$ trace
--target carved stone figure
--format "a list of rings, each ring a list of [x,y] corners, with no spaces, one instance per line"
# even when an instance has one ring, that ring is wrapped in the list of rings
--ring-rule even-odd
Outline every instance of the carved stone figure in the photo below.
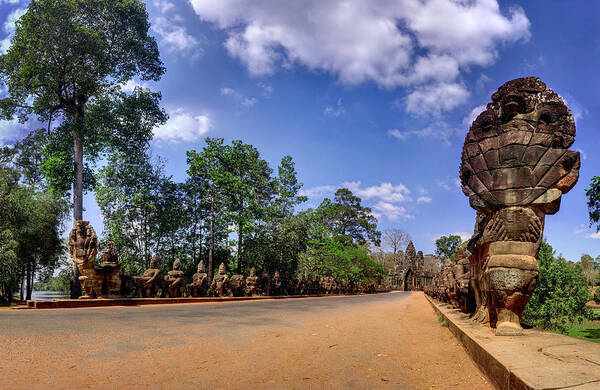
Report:
[[[101,267],[96,267],[96,273],[102,274],[102,283],[101,292],[102,296],[117,296],[121,295],[121,289],[122,279],[120,275],[120,271],[119,258],[112,241],[107,241],[105,249],[103,253],[103,262]]]
[[[261,276],[258,281],[257,289],[258,295],[264,296],[268,296],[270,294],[271,282],[269,275],[267,270],[264,270]]]
[[[101,294],[102,279],[99,280],[95,272],[94,265],[98,251],[98,247],[97,236],[93,228],[89,223],[89,221],[77,220],[74,225],[69,235],[68,245],[70,255],[80,274],[79,278],[85,295],[79,298],[95,298]]]
[[[257,295],[258,277],[257,275],[256,277],[256,271],[254,267],[253,266],[250,270],[250,274],[246,279],[246,283],[245,292],[247,296],[253,296]]]
[[[158,260],[155,254],[151,259],[150,262],[149,268],[145,270],[142,276],[133,277],[136,288],[136,295],[140,295],[143,297],[154,297],[157,295],[158,291],[161,286],[160,270],[158,267]]]
[[[231,292],[229,286],[229,278],[226,272],[226,267],[224,263],[221,263],[219,267],[219,273],[214,278],[211,285],[211,289],[213,290],[213,295],[223,297],[226,296],[230,296]]]
[[[521,335],[520,317],[537,283],[538,267],[536,259],[541,241],[546,214],[555,214],[559,209],[561,196],[569,191],[578,181],[580,162],[579,152],[567,150],[574,143],[575,123],[570,111],[561,98],[538,78],[528,77],[510,81],[501,86],[492,96],[492,101],[473,123],[465,139],[460,168],[460,177],[463,191],[469,198],[470,205],[478,211],[478,226],[469,246],[476,267],[471,267],[478,280],[481,300],[478,304],[487,308],[489,322],[498,335]]]
[[[164,278],[165,284],[165,289],[169,296],[170,297],[182,297],[185,290],[185,286],[184,273],[181,269],[181,262],[178,258],[174,260],[172,272],[171,270]]]
[[[192,278],[192,283],[188,284],[187,287],[189,292],[192,297],[205,297],[209,288],[208,276],[206,272],[205,266],[202,260],[198,263],[197,269],[197,273],[194,274]]]
[[[275,271],[273,278],[271,279],[270,288],[270,295],[277,296],[282,295],[282,289],[283,283],[279,271]]]
[[[470,264],[466,253],[468,253],[464,247],[459,247],[455,254],[455,263],[453,268],[454,280],[454,287],[452,292],[455,301],[462,312],[469,312],[474,309],[474,297],[472,288],[470,286]]]
[[[233,275],[230,279],[230,283],[229,281],[230,287],[231,295],[238,297],[243,296],[245,291],[245,287],[244,276],[242,275]]]

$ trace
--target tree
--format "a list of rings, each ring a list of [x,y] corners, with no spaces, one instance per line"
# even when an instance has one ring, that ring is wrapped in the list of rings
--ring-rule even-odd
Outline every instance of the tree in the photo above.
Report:
[[[272,170],[266,161],[260,157],[259,151],[254,147],[239,140],[234,140],[231,145],[226,145],[223,163],[224,167],[223,172],[224,192],[229,218],[237,227],[237,272],[241,273],[245,269],[243,247],[244,238],[254,230],[256,221],[260,221],[268,213],[268,209],[275,192],[276,184],[271,176]]]
[[[317,213],[321,219],[324,227],[341,241],[348,245],[364,245],[369,242],[379,247],[381,240],[381,233],[377,229],[377,221],[370,208],[361,206],[361,199],[353,195],[349,189],[345,188],[341,188],[336,191],[333,202],[327,198],[322,202],[317,210]]]
[[[589,216],[590,226],[597,225],[596,227],[597,231],[600,231],[600,176],[594,176],[591,181],[590,187],[585,190],[588,201],[588,210]]]
[[[201,201],[208,205],[209,224],[208,231],[208,273],[209,281],[211,281],[213,276],[213,269],[215,245],[215,228],[221,219],[221,214],[225,197],[224,192],[227,185],[226,175],[224,166],[225,156],[225,148],[222,138],[206,138],[206,145],[201,152],[191,151],[187,151],[188,174],[193,182],[195,187],[204,189],[203,194],[205,195]]]
[[[138,147],[151,139],[153,127],[167,118],[157,105],[161,95],[137,88],[130,97],[121,91],[120,85],[137,75],[143,80],[158,80],[165,70],[160,60],[156,40],[147,34],[150,26],[144,3],[138,0],[31,0],[26,12],[16,23],[16,29],[11,45],[6,54],[0,56],[0,75],[10,95],[0,101],[0,110],[4,119],[10,119],[16,115],[24,123],[33,113],[42,121],[50,123],[56,118],[62,123],[51,131],[57,148],[50,151],[52,158],[46,168],[53,169],[56,180],[64,184],[67,176],[72,178],[74,220],[83,219],[84,161],[84,144],[91,162],[107,149],[122,148],[135,143]]]
[[[406,246],[411,239],[409,234],[403,230],[397,228],[385,229],[383,233],[384,240],[384,244],[388,247],[392,249],[392,254],[396,255],[400,249],[402,247]]]
[[[451,258],[455,255],[456,249],[462,244],[462,239],[457,235],[450,235],[448,236],[443,236],[435,241],[436,247],[436,251],[435,253],[437,257],[441,259],[447,258]]]
[[[589,286],[594,286],[598,281],[598,270],[597,272],[598,265],[596,261],[588,254],[583,254],[581,257],[580,264],[583,273]]]
[[[541,244],[538,256],[539,274],[537,284],[533,294],[522,316],[522,322],[528,325],[544,329],[565,333],[572,323],[580,323],[591,316],[591,311],[586,305],[591,298],[584,275],[581,268],[578,264],[573,267],[569,267],[566,260],[561,256],[555,256],[555,251],[545,239]]]

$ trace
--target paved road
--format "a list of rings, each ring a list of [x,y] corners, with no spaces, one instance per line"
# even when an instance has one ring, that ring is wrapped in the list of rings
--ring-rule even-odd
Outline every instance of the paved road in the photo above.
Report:
[[[440,325],[421,293],[393,293],[377,295],[243,302],[47,310],[0,310],[0,388],[333,388],[423,388],[430,385],[455,388],[486,388],[487,384],[448,331]]]

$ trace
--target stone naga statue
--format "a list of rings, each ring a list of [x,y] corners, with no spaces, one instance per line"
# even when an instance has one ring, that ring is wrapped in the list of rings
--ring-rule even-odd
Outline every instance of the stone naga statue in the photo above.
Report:
[[[463,191],[469,198],[470,205],[478,212],[476,232],[469,244],[469,250],[472,254],[471,270],[476,279],[479,309],[486,308],[490,326],[496,328],[496,335],[521,335],[520,317],[536,286],[539,270],[536,259],[541,241],[546,214],[555,214],[559,209],[562,195],[568,192],[578,181],[580,162],[579,152],[567,150],[574,143],[575,123],[570,111],[562,99],[537,77],[514,79],[504,84],[492,96],[492,101],[473,123],[465,139],[460,168],[460,177]]]
[[[74,225],[69,235],[68,245],[70,255],[80,274],[79,278],[85,295],[79,298],[94,298],[100,294],[101,284],[99,286],[95,273],[94,264],[98,251],[98,241],[97,236],[93,228],[89,223],[89,221],[77,220]]]

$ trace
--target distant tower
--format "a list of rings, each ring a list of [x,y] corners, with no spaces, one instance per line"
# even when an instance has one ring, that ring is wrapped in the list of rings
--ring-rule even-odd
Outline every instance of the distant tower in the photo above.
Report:
[[[408,245],[405,252],[405,268],[411,267],[414,270],[416,266],[416,257],[417,257],[414,245],[412,241],[413,240],[411,240]]]

